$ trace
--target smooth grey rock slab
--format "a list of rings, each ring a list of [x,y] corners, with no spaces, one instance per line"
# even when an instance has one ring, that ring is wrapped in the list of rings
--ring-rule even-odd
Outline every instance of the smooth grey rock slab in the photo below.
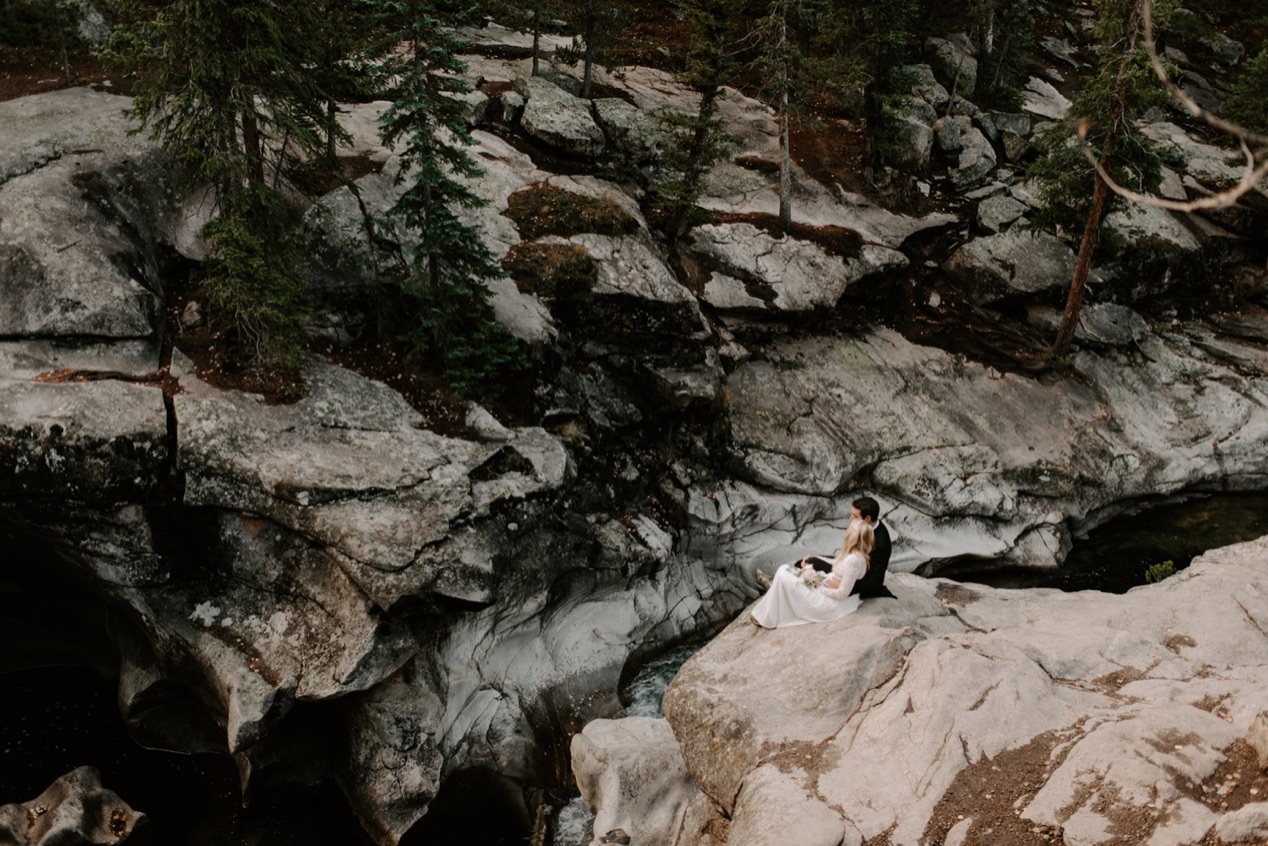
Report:
[[[603,151],[605,141],[603,132],[593,119],[588,101],[581,100],[541,77],[518,78],[515,83],[515,91],[527,99],[519,124],[530,136],[562,152],[583,157],[594,157]]]
[[[1006,591],[897,574],[889,580],[896,599],[868,600],[854,613],[831,623],[775,630],[760,629],[744,615],[686,662],[665,695],[665,711],[695,784],[731,817],[731,831],[744,831],[787,832],[778,842],[820,843],[791,825],[788,808],[805,802],[848,843],[883,837],[902,846],[920,844],[935,808],[969,765],[997,761],[1001,753],[1039,744],[1038,768],[1021,773],[1001,768],[1000,785],[1025,777],[1032,784],[1015,806],[1023,819],[1047,828],[1063,827],[1066,843],[1098,843],[1112,839],[1114,827],[1130,817],[1140,842],[1197,843],[1217,820],[1217,815],[1188,797],[1215,772],[1228,745],[1244,736],[1268,686],[1261,669],[1268,596],[1253,586],[1268,555],[1268,538],[1207,553],[1178,576],[1116,596],[1096,592]],[[1238,817],[1224,816],[1230,835],[1260,830],[1263,806],[1247,806]],[[976,814],[958,833],[965,843],[990,837]],[[1219,700],[1219,715],[1192,704]]]
[[[595,814],[593,828],[596,839],[615,829],[623,829],[630,837],[630,842],[666,844],[685,842],[682,828],[687,808],[701,795],[688,774],[673,733],[665,720],[648,717],[632,717],[618,720],[594,720],[571,739],[570,752],[574,777],[586,806]]]
[[[955,252],[945,263],[944,270],[952,276],[976,287],[983,300],[987,302],[1012,294],[1032,294],[1049,289],[1068,286],[1074,270],[1075,256],[1071,249],[1052,234],[1011,230],[1005,233],[974,239]]]
[[[776,238],[750,224],[706,224],[693,229],[689,235],[688,250],[699,261],[714,272],[714,279],[705,288],[705,299],[715,306],[726,308],[736,306],[793,312],[833,307],[852,280],[844,259],[829,254],[815,244],[788,237]],[[743,294],[734,288],[743,286]],[[735,280],[727,287],[726,279]]]
[[[1025,111],[1043,118],[1047,118],[1051,120],[1062,120],[1068,112],[1071,104],[1050,82],[1032,76],[1027,82],[1023,91],[1023,107]]]

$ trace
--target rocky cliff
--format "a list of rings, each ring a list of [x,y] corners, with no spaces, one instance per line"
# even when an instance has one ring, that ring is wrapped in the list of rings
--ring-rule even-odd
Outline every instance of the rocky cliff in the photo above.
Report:
[[[832,846],[836,844],[1198,844],[1261,842],[1268,833],[1268,673],[1268,596],[1262,586],[1268,539],[1210,552],[1175,578],[1116,596],[1097,592],[1009,591],[902,575],[889,580],[896,599],[866,600],[857,612],[834,622],[767,631],[743,615],[685,664],[665,695],[665,720],[635,718],[591,723],[572,743],[574,766],[584,798],[596,809],[595,840],[621,828],[632,843]],[[643,780],[651,761],[655,780]]]

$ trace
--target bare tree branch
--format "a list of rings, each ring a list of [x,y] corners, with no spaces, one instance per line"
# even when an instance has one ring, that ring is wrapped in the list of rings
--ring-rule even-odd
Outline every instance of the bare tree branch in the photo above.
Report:
[[[1222,119],[1203,108],[1172,80],[1157,53],[1152,24],[1152,0],[1144,0],[1142,7],[1143,41],[1152,69],[1172,98],[1196,118],[1238,140],[1246,164],[1241,178],[1236,185],[1195,200],[1179,201],[1133,191],[1117,183],[1091,149],[1085,143],[1083,151],[1085,158],[1093,165],[1100,177],[1114,193],[1139,204],[1183,212],[1190,212],[1203,209],[1225,208],[1234,205],[1268,175],[1268,136],[1256,132]],[[1080,138],[1085,135],[1086,126],[1079,126]],[[1252,144],[1261,149],[1252,149]]]

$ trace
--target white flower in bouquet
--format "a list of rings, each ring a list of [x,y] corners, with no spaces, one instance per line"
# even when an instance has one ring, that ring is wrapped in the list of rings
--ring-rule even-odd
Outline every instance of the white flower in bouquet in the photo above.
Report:
[[[802,581],[808,586],[812,588],[817,588],[823,583],[826,578],[826,574],[813,568],[808,568],[801,573]]]

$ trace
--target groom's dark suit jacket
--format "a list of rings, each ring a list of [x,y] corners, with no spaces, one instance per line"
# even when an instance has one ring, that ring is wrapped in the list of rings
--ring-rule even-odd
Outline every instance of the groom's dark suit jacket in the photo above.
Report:
[[[862,598],[877,597],[890,597],[894,595],[883,585],[892,550],[892,543],[887,527],[882,523],[877,523],[874,529],[874,546],[869,559],[869,568],[864,577],[856,583],[851,593],[858,593]]]

